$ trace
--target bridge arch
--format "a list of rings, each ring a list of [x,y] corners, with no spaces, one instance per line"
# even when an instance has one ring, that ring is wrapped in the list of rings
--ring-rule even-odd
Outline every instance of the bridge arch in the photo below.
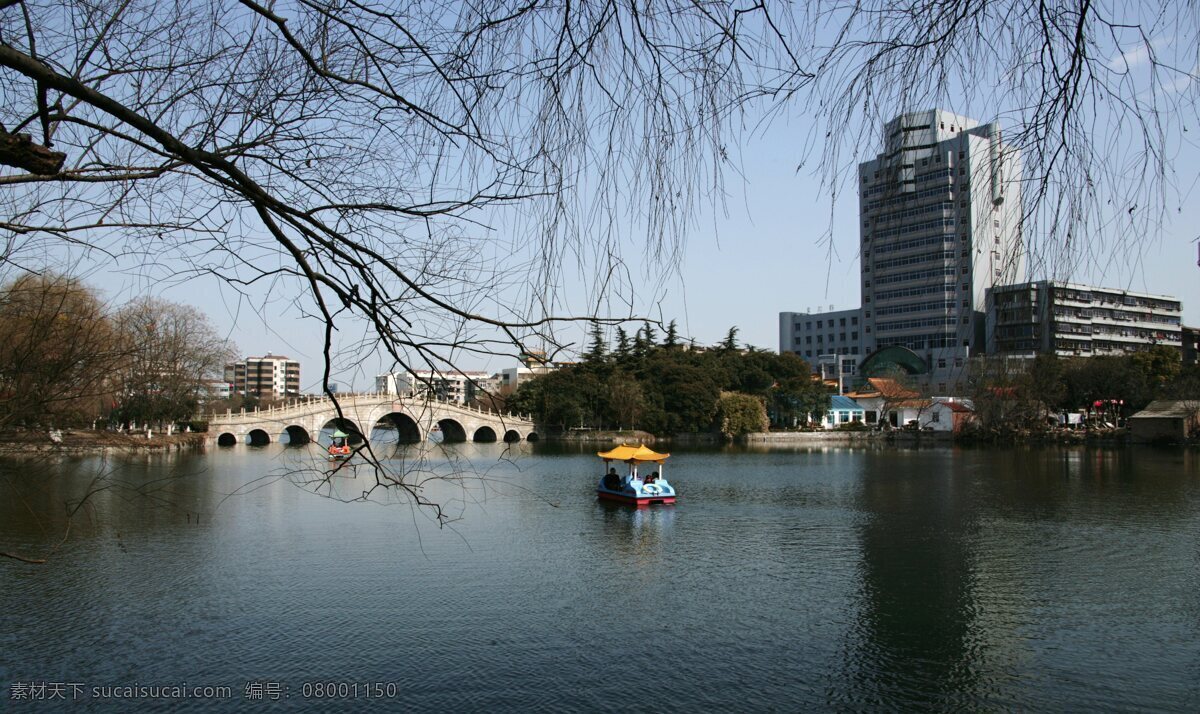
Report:
[[[288,446],[301,446],[309,444],[312,440],[307,430],[301,426],[293,424],[286,427],[283,433],[288,437]]]
[[[467,441],[467,432],[463,425],[457,420],[450,418],[443,418],[436,423],[439,428],[442,436],[441,442],[445,443],[461,443]]]
[[[397,443],[419,443],[422,439],[421,427],[411,416],[402,412],[394,411],[384,415],[375,421],[372,432],[378,429],[396,431]],[[371,437],[375,438],[374,432]]]
[[[252,446],[265,446],[271,444],[271,439],[269,433],[262,429],[251,429],[247,435],[248,444]]]
[[[365,440],[362,430],[351,419],[339,418],[335,417],[327,421],[322,428],[322,432],[336,430],[340,430],[349,435],[348,442],[352,445],[362,444]]]
[[[232,433],[228,432],[224,432],[219,435],[217,442],[218,446],[227,447],[235,446],[238,442],[237,437]]]
[[[472,441],[479,443],[493,443],[497,441],[497,435],[495,430],[489,426],[485,425],[477,428],[472,437]]]
[[[505,443],[515,443],[521,441],[521,435],[517,430],[513,429],[508,429],[504,434],[503,439]]]
[[[529,442],[537,442],[540,437],[536,432],[530,431],[526,436],[526,440]]]

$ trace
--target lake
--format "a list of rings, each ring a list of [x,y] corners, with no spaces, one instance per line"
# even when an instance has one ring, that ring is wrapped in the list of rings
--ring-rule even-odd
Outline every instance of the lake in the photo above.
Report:
[[[1200,710],[1200,451],[1066,448],[680,449],[664,467],[680,494],[678,505],[638,509],[596,501],[594,490],[602,465],[591,449],[551,444],[467,444],[401,449],[389,463],[426,482],[420,494],[444,508],[446,527],[393,488],[375,487],[368,502],[351,502],[378,482],[374,472],[322,480],[319,447],[210,448],[206,453],[0,462],[0,550],[50,560],[35,566],[0,557],[0,695],[15,712],[73,705],[129,707],[117,697],[141,695],[139,710],[221,710],[278,698],[275,709],[400,708],[419,711],[796,710]],[[91,494],[67,527],[64,505]],[[11,698],[29,693],[44,699],[19,708]]]

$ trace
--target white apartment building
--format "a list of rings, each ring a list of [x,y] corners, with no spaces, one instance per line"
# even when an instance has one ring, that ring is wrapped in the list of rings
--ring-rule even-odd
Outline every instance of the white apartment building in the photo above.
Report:
[[[1020,154],[1016,149],[1003,143],[999,126],[938,110],[903,114],[884,125],[883,150],[875,159],[859,164],[861,296],[860,344],[847,347],[864,359],[881,348],[899,344],[912,350],[930,366],[930,383],[953,384],[964,378],[967,358],[985,350],[985,291],[992,286],[1014,283],[1025,277],[1025,259],[1021,236]],[[806,357],[807,341],[797,350],[794,331],[785,336],[781,317],[781,348]],[[845,312],[806,315],[803,322],[841,320]]]
[[[464,404],[469,404],[485,393],[495,393],[496,383],[492,376],[483,371],[439,372],[428,370],[413,370],[376,376],[376,393],[403,396],[422,396],[438,400]]]
[[[298,396],[300,392],[300,363],[283,355],[274,355],[269,352],[264,357],[248,357],[243,360],[225,365],[224,372],[225,381],[229,383],[231,392],[263,398]]]
[[[1162,345],[1177,349],[1182,348],[1181,302],[1173,297],[1053,281],[1037,281],[993,288],[987,293],[987,348],[989,353],[1018,354],[1052,353],[1061,356],[1118,355]]]

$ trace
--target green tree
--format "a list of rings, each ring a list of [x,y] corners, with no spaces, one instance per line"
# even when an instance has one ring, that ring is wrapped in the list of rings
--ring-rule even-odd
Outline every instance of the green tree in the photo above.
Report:
[[[615,330],[616,336],[616,342],[614,350],[614,356],[618,362],[623,362],[627,361],[631,354],[632,346],[631,342],[626,332],[622,327],[618,325]]]
[[[667,325],[665,337],[662,346],[667,349],[675,349],[680,345],[677,329],[676,320],[672,319]]]
[[[643,338],[645,347],[647,351],[656,346],[657,334],[650,323],[648,322],[643,325]]]
[[[733,351],[737,350],[737,335],[739,331],[739,327],[733,326],[729,330],[726,336],[720,344],[720,348],[725,351]]]
[[[591,363],[600,363],[606,360],[608,352],[607,343],[604,337],[602,328],[599,323],[593,323],[590,333],[590,339],[588,347],[583,356],[584,362]]]
[[[637,429],[645,406],[645,400],[642,387],[638,381],[630,375],[622,372],[615,372],[610,376],[606,385],[606,390],[608,397],[608,405],[611,411],[613,424],[619,429]]]
[[[1165,388],[1179,375],[1182,364],[1182,356],[1179,348],[1162,345],[1154,345],[1149,350],[1132,353],[1129,357],[1133,367],[1143,373],[1150,387],[1156,395],[1165,395]]]
[[[736,439],[750,433],[766,432],[769,425],[766,409],[762,399],[751,395],[732,392],[720,392],[716,414],[718,432],[727,439]]]

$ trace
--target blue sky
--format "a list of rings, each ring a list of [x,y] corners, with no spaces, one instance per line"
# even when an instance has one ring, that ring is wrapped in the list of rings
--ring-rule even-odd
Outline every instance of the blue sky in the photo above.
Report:
[[[678,321],[682,332],[702,343],[717,343],[734,324],[742,341],[774,350],[778,348],[778,312],[841,309],[859,305],[857,195],[847,194],[834,205],[811,169],[803,167],[806,125],[778,120],[766,130],[746,136],[741,155],[741,175],[727,173],[725,208],[696,216],[675,272],[656,267],[630,278],[636,289],[632,313]],[[284,353],[301,360],[304,388],[317,387],[322,330],[316,321],[298,316],[294,293],[268,291],[244,301],[213,277],[200,277],[179,286],[149,281],[135,275],[96,272],[89,279],[119,301],[139,292],[153,291],[169,299],[198,304],[245,354]],[[1196,238],[1200,231],[1200,204],[1196,176],[1200,153],[1187,146],[1175,156],[1176,166],[1193,174],[1175,180],[1188,189],[1170,197],[1167,214],[1170,221],[1138,246],[1075,262],[1068,274],[1030,276],[1036,279],[1048,277],[1174,296],[1183,300],[1185,324],[1200,325],[1200,282]],[[354,346],[364,334],[347,324],[334,381],[368,389],[375,374],[387,367],[374,355],[355,355]],[[468,358],[462,368],[496,370],[515,365],[514,359],[497,357],[488,360]],[[565,327],[562,338],[580,343],[586,338],[582,327]],[[633,263],[640,248],[638,238],[626,241]],[[582,296],[566,296],[575,307],[586,304]],[[254,302],[262,302],[265,321],[253,311]]]

